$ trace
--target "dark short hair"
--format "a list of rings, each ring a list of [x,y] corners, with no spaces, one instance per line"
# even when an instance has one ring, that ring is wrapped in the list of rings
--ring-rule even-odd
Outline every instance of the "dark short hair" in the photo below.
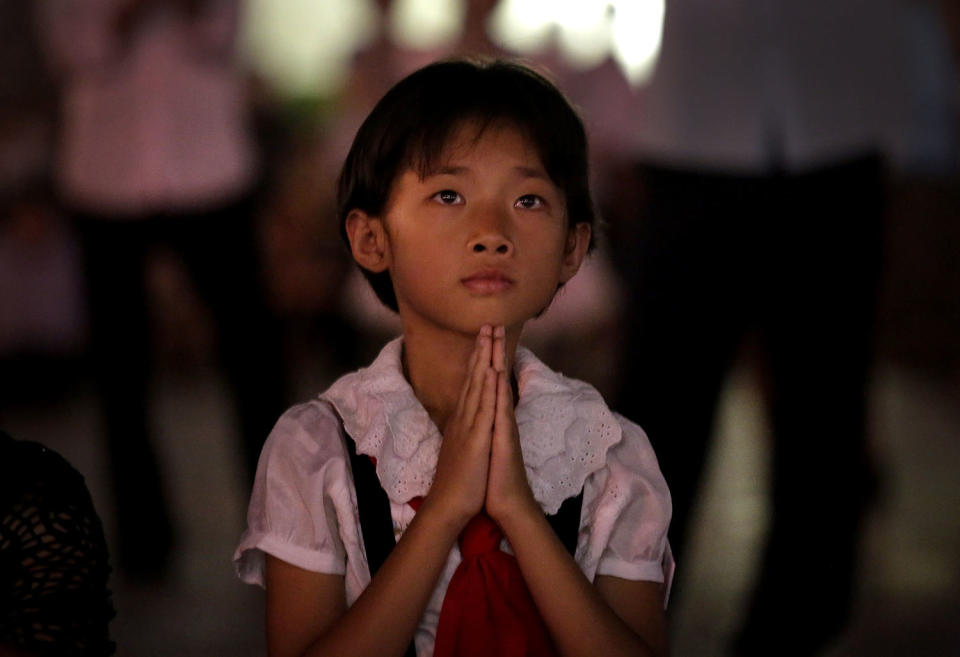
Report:
[[[348,244],[345,222],[350,211],[358,209],[372,216],[381,216],[396,178],[409,167],[424,175],[432,169],[452,133],[466,121],[477,122],[480,132],[492,125],[508,124],[523,133],[534,146],[551,180],[564,193],[569,225],[595,223],[595,211],[589,188],[587,139],[582,121],[563,94],[544,76],[521,64],[504,60],[453,59],[436,62],[416,71],[393,86],[376,105],[359,129],[338,180],[337,209],[341,235]],[[374,273],[361,268],[380,300],[396,312],[397,304],[389,272]]]

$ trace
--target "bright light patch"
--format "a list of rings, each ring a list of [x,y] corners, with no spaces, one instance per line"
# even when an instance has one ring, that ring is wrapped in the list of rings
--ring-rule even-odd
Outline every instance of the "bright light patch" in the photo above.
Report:
[[[487,28],[491,38],[506,49],[525,54],[533,54],[539,52],[548,45],[551,34],[555,26],[552,16],[555,2],[548,0],[502,0],[489,16]]]
[[[613,55],[631,84],[635,86],[641,85],[648,80],[653,71],[661,48],[662,28],[664,13],[664,0],[618,0],[615,4],[616,15],[613,25],[612,37],[613,43]]]
[[[552,38],[556,38],[559,50],[571,66],[582,69],[593,68],[609,55],[614,58],[631,84],[640,85],[650,77],[660,49],[665,0],[501,0],[491,15],[488,30],[492,38],[504,48],[526,55],[534,55],[548,46]]]
[[[245,53],[252,67],[270,83],[280,94],[291,97],[332,94],[339,89],[348,73],[351,54],[370,40],[376,30],[377,12],[371,0],[248,0],[243,40]]]
[[[591,68],[600,64],[610,54],[612,26],[612,12],[608,11],[610,3],[605,0],[573,0],[556,3],[554,19],[559,27],[558,39],[560,48],[566,58],[578,68]]]
[[[390,6],[389,25],[391,39],[398,45],[414,50],[429,50],[443,47],[453,43],[462,32],[466,9],[465,0],[393,0]]]
[[[348,73],[352,54],[371,41],[378,27],[378,8],[373,0],[248,0],[244,39],[246,56],[254,70],[268,81],[282,96],[331,95],[340,89]],[[501,0],[488,18],[487,31],[500,46],[521,54],[535,56],[553,43],[572,67],[590,69],[612,55],[632,85],[645,83],[654,68],[660,45],[665,0]],[[388,27],[392,39],[401,46],[417,50],[441,49],[455,41],[462,29],[468,0],[395,0],[391,4]]]

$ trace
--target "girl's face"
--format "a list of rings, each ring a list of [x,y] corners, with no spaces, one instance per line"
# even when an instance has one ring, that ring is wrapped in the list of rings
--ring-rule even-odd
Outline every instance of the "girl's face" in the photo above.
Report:
[[[422,180],[416,171],[406,170],[396,178],[381,222],[385,233],[385,264],[389,269],[406,331],[423,324],[474,335],[484,323],[518,329],[549,304],[559,285],[575,275],[589,244],[590,226],[582,223],[568,228],[564,194],[549,178],[533,145],[514,127],[491,125],[479,136],[475,125],[468,123],[455,131],[435,167]]]

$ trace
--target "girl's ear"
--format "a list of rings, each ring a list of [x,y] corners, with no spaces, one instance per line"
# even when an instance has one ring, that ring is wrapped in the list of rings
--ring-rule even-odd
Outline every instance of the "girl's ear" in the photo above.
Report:
[[[592,225],[585,223],[577,223],[568,231],[561,271],[561,284],[568,282],[578,271],[587,252],[590,244],[592,233]]]
[[[389,258],[388,237],[381,218],[371,216],[359,209],[350,210],[345,222],[346,233],[350,243],[352,254],[357,263],[365,269],[375,273],[380,273],[389,268],[390,263]]]

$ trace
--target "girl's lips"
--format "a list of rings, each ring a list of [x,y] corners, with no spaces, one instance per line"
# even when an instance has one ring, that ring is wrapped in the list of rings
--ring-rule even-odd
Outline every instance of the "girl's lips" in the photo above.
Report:
[[[461,280],[463,284],[470,292],[477,294],[493,294],[505,291],[511,288],[515,284],[511,279],[499,272],[482,272]]]

